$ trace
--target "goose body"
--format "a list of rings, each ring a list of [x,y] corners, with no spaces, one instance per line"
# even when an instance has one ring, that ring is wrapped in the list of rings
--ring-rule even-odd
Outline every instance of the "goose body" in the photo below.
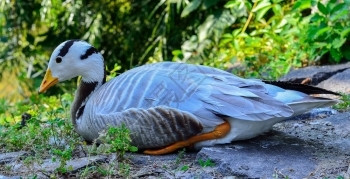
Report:
[[[336,100],[312,97],[305,93],[289,89],[286,89],[254,79],[244,79],[222,70],[204,66],[170,62],[163,62],[141,66],[128,71],[107,82],[105,80],[103,56],[87,42],[70,40],[62,43],[56,48],[51,56],[47,73],[40,88],[41,92],[46,90],[57,82],[62,81],[81,75],[82,81],[77,91],[71,112],[73,123],[77,131],[84,139],[91,141],[97,138],[100,132],[110,126],[118,126],[124,123],[131,131],[132,143],[141,149],[154,149],[163,148],[178,142],[187,144],[179,146],[194,145],[198,147],[229,143],[236,140],[242,140],[251,138],[270,130],[274,124],[314,108],[329,106],[335,104]],[[215,137],[203,138],[197,136],[207,136],[215,130]],[[223,124],[227,124],[224,131],[220,131]],[[167,150],[158,154],[167,153],[173,150]],[[182,141],[193,141],[187,143]]]

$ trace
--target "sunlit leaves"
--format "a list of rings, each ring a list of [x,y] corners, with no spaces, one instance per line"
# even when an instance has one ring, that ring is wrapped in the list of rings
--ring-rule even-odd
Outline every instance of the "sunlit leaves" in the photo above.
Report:
[[[261,0],[263,1],[258,1],[258,3],[254,9],[252,9],[252,12],[256,13],[256,20],[260,21],[267,12],[269,10],[272,8],[270,0]]]
[[[293,6],[293,10],[302,11],[302,10],[307,9],[311,7],[311,1],[313,0],[299,0],[295,2]]]
[[[327,15],[328,13],[328,9],[320,2],[318,2],[317,7],[320,12],[324,15]]]
[[[349,18],[350,20],[349,13],[348,4],[345,2],[338,2],[333,0],[325,4],[319,1],[317,4],[317,7],[319,11],[312,15],[310,21],[311,22],[306,30],[306,35],[304,40],[308,43],[313,45],[310,47],[314,49],[314,54],[318,53],[322,55],[329,53],[331,57],[329,61],[334,62],[340,62],[344,58],[350,60],[349,56],[347,55],[350,48],[344,46],[349,39],[349,31],[348,29],[350,25]]]

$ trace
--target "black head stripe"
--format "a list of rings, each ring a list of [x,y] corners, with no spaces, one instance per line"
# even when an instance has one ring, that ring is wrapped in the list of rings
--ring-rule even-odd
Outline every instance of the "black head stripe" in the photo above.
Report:
[[[90,47],[90,48],[86,50],[85,54],[84,54],[80,56],[81,60],[87,59],[89,56],[95,53],[99,53],[98,52],[94,47]]]
[[[78,40],[71,40],[67,41],[61,49],[58,55],[59,56],[64,57],[68,52],[70,48],[73,44],[75,41],[80,41]]]

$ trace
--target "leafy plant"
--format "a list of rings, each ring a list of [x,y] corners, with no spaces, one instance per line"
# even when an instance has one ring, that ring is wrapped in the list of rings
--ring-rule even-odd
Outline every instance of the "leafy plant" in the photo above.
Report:
[[[341,98],[340,100],[342,101],[337,104],[332,107],[338,110],[346,110],[350,108],[350,95],[348,94],[342,94]]]
[[[128,128],[126,128],[125,124],[123,124],[119,127],[113,127],[111,126],[105,131],[101,133],[98,139],[102,142],[102,146],[99,147],[102,148],[106,147],[105,150],[108,153],[117,153],[120,158],[123,158],[125,153],[130,151],[131,152],[135,152],[138,150],[136,146],[131,145],[131,143],[130,132]]]
[[[119,173],[124,177],[126,177],[130,175],[130,165],[126,163],[119,163]]]
[[[181,50],[173,51],[175,61],[186,61],[203,64],[220,68],[229,68],[233,69],[234,73],[244,76],[255,77],[262,77],[268,79],[275,79],[288,72],[291,67],[299,67],[308,60],[304,58],[300,58],[306,53],[300,52],[300,47],[293,43],[300,33],[303,26],[300,25],[298,20],[301,15],[292,10],[293,3],[283,3],[279,0],[265,0],[252,2],[240,0],[238,1],[232,0],[221,6],[219,13],[209,16],[197,29],[197,33],[183,44]]]
[[[67,160],[68,162],[71,158],[72,160],[72,155],[73,149],[70,147],[69,147],[65,149],[52,149],[52,153],[59,158],[60,165],[59,166],[56,170],[60,173],[66,173],[72,170],[72,166],[66,166]],[[56,162],[56,157],[55,157],[51,160],[54,162]]]
[[[340,62],[340,59],[348,59],[349,50],[347,45],[349,37],[349,28],[348,1],[343,2],[329,1],[325,6],[320,0],[302,0],[287,2],[279,0],[266,0],[254,1],[232,0],[221,6],[217,4],[219,15],[214,16],[208,15],[206,20],[196,28],[196,33],[183,43],[180,50],[173,51],[174,61],[185,61],[195,63],[201,63],[207,65],[225,69],[230,69],[236,74],[241,76],[256,77],[268,79],[276,79],[287,72],[292,68],[297,68],[316,63],[320,63],[320,59],[324,58],[328,62],[327,55],[329,52],[333,58],[329,59],[331,61]],[[183,11],[187,8],[193,11],[200,9],[197,1],[192,1]],[[319,12],[310,13],[312,9],[318,8],[323,10]]]
[[[210,160],[211,159],[203,160],[203,159],[199,159],[198,162],[201,167],[212,167],[216,165]]]
[[[178,152],[175,162],[176,165],[179,165],[183,159],[186,151],[186,149],[184,148]]]
[[[180,170],[185,172],[186,171],[190,168],[188,165],[183,165],[180,169]]]
[[[80,172],[79,177],[82,178],[98,178],[102,176],[105,177],[110,177],[114,175],[116,173],[114,169],[115,166],[108,164],[96,164],[98,165],[88,166]]]
[[[313,60],[318,56],[322,56],[326,54],[330,54],[330,58],[325,61],[340,63],[342,59],[345,60],[350,60],[350,49],[349,45],[350,39],[349,40],[350,28],[350,18],[349,11],[350,1],[340,2],[336,0],[330,0],[325,4],[320,1],[317,2],[317,11],[311,15],[309,25],[307,26],[305,40],[304,38],[305,43],[311,44],[311,56]],[[313,1],[309,0],[309,4]]]

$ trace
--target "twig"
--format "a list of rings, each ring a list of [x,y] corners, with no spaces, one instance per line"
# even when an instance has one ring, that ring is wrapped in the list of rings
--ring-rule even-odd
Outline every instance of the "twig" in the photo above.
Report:
[[[244,33],[248,26],[252,18],[253,14],[253,10],[257,5],[258,0],[256,0],[252,8],[250,13],[249,14],[247,21],[244,26],[241,33]]]

